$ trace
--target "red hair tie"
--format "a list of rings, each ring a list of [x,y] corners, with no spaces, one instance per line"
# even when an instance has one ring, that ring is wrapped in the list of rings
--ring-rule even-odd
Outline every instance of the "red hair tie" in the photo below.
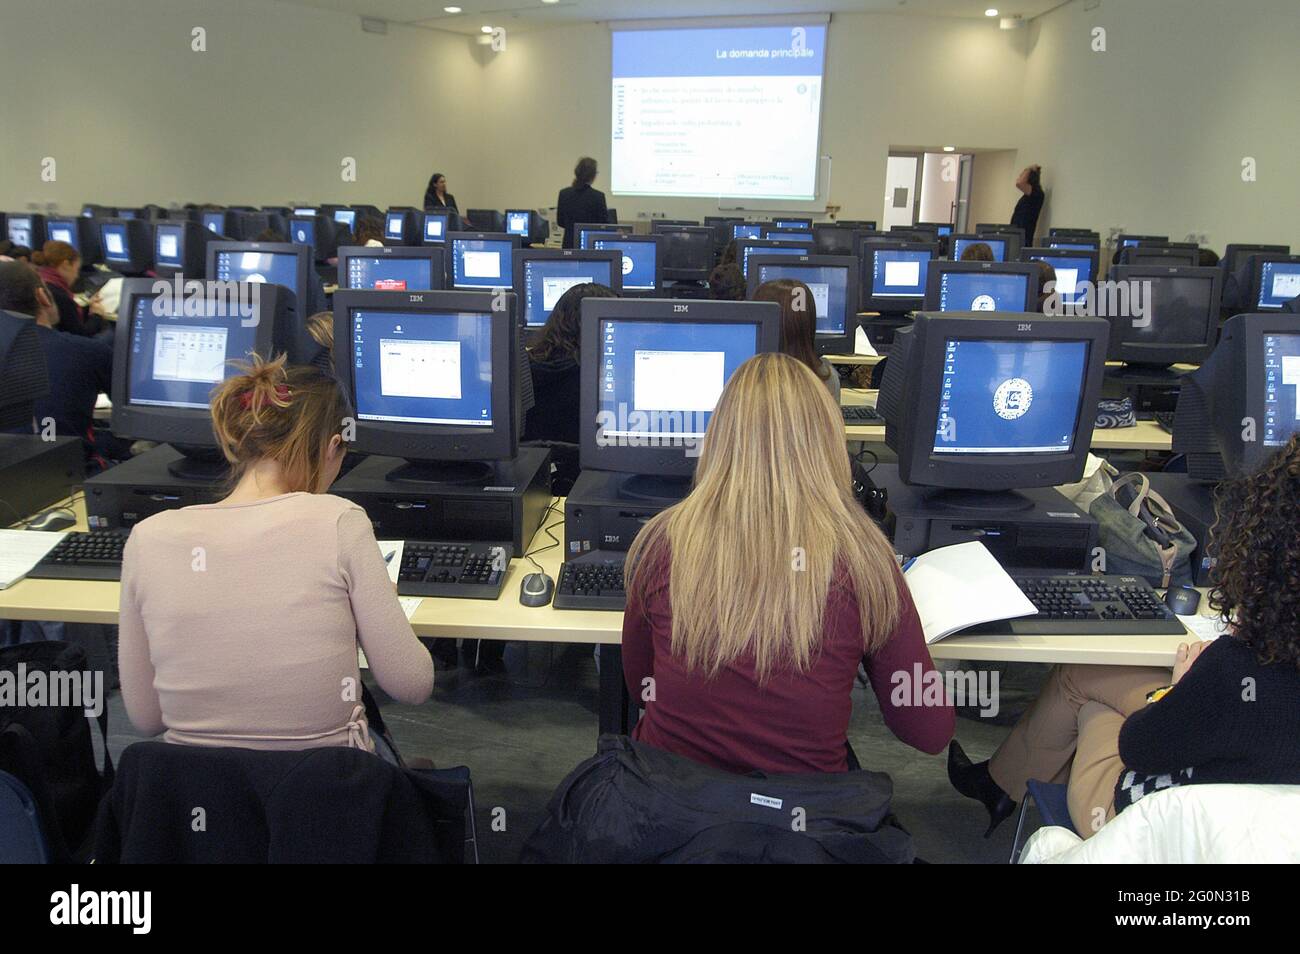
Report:
[[[249,410],[253,405],[254,390],[250,389],[241,393],[240,398],[241,407],[245,410]],[[282,384],[275,387],[275,395],[281,402],[288,403],[291,393],[291,389],[286,385]]]

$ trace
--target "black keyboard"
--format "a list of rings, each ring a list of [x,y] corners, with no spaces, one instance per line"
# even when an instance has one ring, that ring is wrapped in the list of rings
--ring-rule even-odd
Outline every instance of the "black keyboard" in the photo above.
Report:
[[[1039,610],[1037,615],[979,625],[962,630],[961,634],[1088,635],[1176,635],[1185,634],[1185,628],[1147,581],[1139,577],[1111,575],[1083,576],[1013,576],[1017,585]]]
[[[120,581],[123,550],[130,531],[114,529],[100,529],[86,532],[70,532],[26,575],[31,578]]]
[[[553,599],[553,606],[557,609],[602,610],[623,611],[626,603],[622,561],[605,561],[601,562],[567,562],[562,564]]]
[[[885,425],[885,420],[874,407],[863,405],[841,405],[843,419],[846,424],[871,425]]]
[[[422,541],[406,540],[404,546],[398,580],[399,595],[463,598],[495,600],[500,596],[513,550],[512,544]]]

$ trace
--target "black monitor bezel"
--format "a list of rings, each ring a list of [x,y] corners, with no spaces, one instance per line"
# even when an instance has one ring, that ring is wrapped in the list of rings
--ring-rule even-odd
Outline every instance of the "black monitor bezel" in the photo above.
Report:
[[[743,276],[748,279],[746,268],[746,249],[751,247],[761,249],[782,248],[803,249],[805,254],[813,254],[815,246],[810,234],[808,241],[796,240],[784,240],[750,239],[736,240],[736,264],[741,268]]]
[[[663,256],[663,240],[661,235],[651,234],[618,233],[616,236],[620,241],[624,240],[654,245],[655,252],[654,289],[630,287],[623,285],[621,293],[626,297],[658,297],[661,293],[664,281]],[[593,248],[583,251],[603,251]],[[611,248],[604,251],[619,251]]]
[[[1286,306],[1266,307],[1259,304],[1259,296],[1261,291],[1263,267],[1266,263],[1275,262],[1281,262],[1289,264],[1300,264],[1300,255],[1282,254],[1249,255],[1248,296],[1244,306],[1252,312],[1262,314],[1275,314],[1282,313]]]
[[[1108,355],[1109,359],[1137,365],[1165,366],[1176,363],[1200,363],[1213,351],[1217,339],[1223,283],[1222,271],[1215,266],[1187,266],[1115,265],[1108,271],[1108,280],[1114,282],[1167,278],[1203,278],[1211,281],[1211,307],[1207,309],[1205,333],[1201,342],[1145,344],[1124,341],[1123,334],[1116,333],[1115,318],[1129,322],[1130,316],[1103,316],[1112,326]],[[1100,316],[1100,300],[1093,309]]]
[[[178,273],[196,277],[200,274],[206,274],[206,246],[216,240],[216,236],[199,223],[188,220],[162,220],[153,223],[152,256],[151,266],[155,273],[163,277],[169,277]],[[182,264],[178,266],[166,265],[158,261],[158,247],[159,237],[163,230],[178,228],[181,233],[181,256]]]
[[[622,273],[621,266],[622,252],[618,250],[520,248],[513,253],[512,274],[513,280],[512,289],[515,296],[518,312],[518,323],[524,334],[536,333],[545,326],[545,322],[533,325],[527,324],[527,291],[525,273],[528,261],[608,261],[610,265],[611,283],[607,286],[619,296],[622,292]]]
[[[582,303],[581,322],[581,352],[593,358],[581,362],[579,455],[581,469],[670,477],[689,476],[694,472],[696,458],[682,444],[654,447],[600,446],[598,420],[601,355],[600,324],[602,320],[736,324],[758,324],[756,354],[780,351],[781,306],[773,302],[686,300],[669,299],[647,300],[586,298]]]
[[[679,225],[673,224],[664,226],[651,233],[662,238],[660,250],[666,257],[670,236],[675,234],[708,235],[710,239],[708,247],[708,264],[697,269],[669,268],[666,263],[660,265],[661,278],[664,282],[675,281],[705,281],[713,267],[716,250],[716,232],[711,226],[695,225]]]
[[[427,291],[444,290],[446,285],[446,270],[445,251],[441,246],[431,245],[409,246],[343,246],[338,249],[338,289],[350,291],[373,290],[375,289],[354,289],[345,284],[348,274],[348,264],[350,259],[358,257],[367,258],[414,259],[428,259],[431,264],[431,282],[437,283],[433,289],[407,289],[403,291]]]
[[[424,210],[420,215],[419,221],[420,229],[420,244],[428,246],[445,246],[447,242],[447,236],[454,231],[459,231],[459,216],[456,212],[449,210]],[[443,239],[429,240],[426,234],[428,218],[432,216],[444,219]]]
[[[299,314],[299,324],[304,325],[307,317],[305,310],[308,304],[309,282],[312,273],[314,251],[308,246],[292,243],[248,242],[219,240],[207,242],[204,277],[208,280],[217,280],[215,273],[218,254],[225,252],[257,252],[261,254],[287,254],[295,256],[296,287],[288,289],[293,296],[290,300],[290,309]]]
[[[110,269],[135,277],[141,275],[152,266],[154,253],[154,237],[150,222],[141,218],[129,219],[115,218],[96,219],[102,262]],[[129,258],[126,262],[108,257],[103,230],[106,225],[122,225],[125,229]]]
[[[629,224],[611,223],[576,223],[571,227],[574,233],[574,248],[583,248],[584,232],[595,231],[603,231],[624,234],[634,234],[634,226]]]
[[[502,413],[506,420],[487,429],[465,426],[362,420],[356,401],[355,360],[350,353],[346,365],[335,365],[355,415],[355,438],[350,449],[363,453],[391,456],[415,462],[508,460],[516,456],[520,419],[515,383],[518,376],[518,331],[515,320],[515,299],[512,292],[445,290],[418,292],[340,290],[333,297],[335,340],[354,341],[352,314],[356,309],[417,314],[430,311],[479,313],[491,315],[491,359],[493,370],[491,389],[494,417]]]
[[[113,364],[110,394],[112,404],[110,428],[117,437],[209,448],[218,446],[212,428],[210,408],[170,408],[130,404],[127,392],[135,302],[140,299],[155,299],[162,293],[157,280],[150,278],[128,278],[123,281],[119,309],[118,346],[113,349]],[[266,360],[289,351],[289,303],[280,286],[260,283],[244,283],[252,286],[257,315],[254,350]],[[204,281],[205,294],[212,297],[212,282]]]
[[[747,297],[752,300],[761,283],[759,274],[764,265],[782,266],[791,265],[813,268],[844,268],[846,272],[846,302],[845,331],[837,334],[815,333],[815,349],[818,354],[852,354],[854,348],[856,331],[859,325],[858,312],[858,300],[859,261],[851,255],[813,255],[796,256],[752,256],[751,261],[756,267],[756,271],[747,278]]]
[[[922,311],[945,314],[962,312],[939,312],[938,307],[942,277],[945,273],[968,274],[990,273],[999,274],[1025,274],[1027,279],[1025,306],[1021,312],[972,312],[972,314],[1000,314],[1037,313],[1041,271],[1036,264],[1016,261],[1000,262],[953,261],[941,259],[931,265],[927,273],[926,293]]]
[[[901,369],[905,383],[903,420],[886,422],[886,444],[897,453],[900,479],[911,486],[996,492],[1039,487],[1052,487],[1079,479],[1088,454],[1103,382],[1108,325],[1102,318],[1048,318],[1036,313],[994,312],[920,312],[914,317],[913,324],[897,334],[913,336],[906,351],[909,367]],[[1084,341],[1089,347],[1070,450],[1054,453],[935,455],[933,447],[941,400],[946,343],[950,339],[1012,341]],[[929,379],[938,383],[930,388],[921,384]]]
[[[937,244],[906,241],[869,242],[861,241],[859,255],[860,283],[859,307],[864,311],[885,315],[904,314],[921,308],[926,296],[876,296],[874,292],[874,252],[878,250],[889,251],[930,251],[930,257],[927,267],[927,282],[930,267],[937,261],[941,261],[941,247]],[[869,244],[871,254],[866,253]]]
[[[1272,245],[1248,243],[1229,243],[1225,248],[1220,264],[1229,273],[1235,273],[1249,263],[1251,257],[1259,255],[1280,255],[1287,256],[1292,254],[1290,245]],[[1242,256],[1241,260],[1234,262],[1235,256]]]
[[[513,253],[523,246],[519,236],[501,232],[471,231],[473,232],[458,231],[447,234],[445,256],[446,290],[465,291],[480,291],[491,288],[511,288],[513,284]],[[478,285],[470,287],[458,287],[454,285],[453,268],[455,253],[454,243],[461,240],[468,241],[481,241],[508,242],[511,246],[509,260],[512,268],[511,282],[503,282],[500,286],[488,286]]]

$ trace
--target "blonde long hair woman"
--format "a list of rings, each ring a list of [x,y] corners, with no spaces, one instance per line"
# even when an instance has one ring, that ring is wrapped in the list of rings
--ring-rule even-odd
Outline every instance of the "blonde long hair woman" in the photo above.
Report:
[[[852,687],[859,663],[864,661],[888,725],[900,739],[927,752],[939,752],[953,733],[953,710],[947,705],[909,709],[912,692],[894,706],[898,674],[910,681],[933,668],[914,608],[897,570],[891,546],[853,496],[841,417],[823,383],[802,362],[782,354],[764,354],[747,361],[729,381],[708,426],[691,495],[651,520],[638,536],[628,556],[628,602],[623,631],[624,675],[631,693],[646,709],[633,735],[644,742],[732,772],[844,772]]]

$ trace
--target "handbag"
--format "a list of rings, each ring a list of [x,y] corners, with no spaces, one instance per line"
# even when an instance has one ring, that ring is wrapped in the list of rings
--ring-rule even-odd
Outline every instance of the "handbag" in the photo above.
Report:
[[[1139,472],[1130,472],[1121,476],[1089,506],[1088,511],[1099,523],[1099,542],[1104,554],[1106,573],[1144,577],[1155,586],[1165,587],[1192,583],[1191,556],[1196,546],[1195,538],[1179,522],[1166,501],[1151,488],[1147,476]]]

